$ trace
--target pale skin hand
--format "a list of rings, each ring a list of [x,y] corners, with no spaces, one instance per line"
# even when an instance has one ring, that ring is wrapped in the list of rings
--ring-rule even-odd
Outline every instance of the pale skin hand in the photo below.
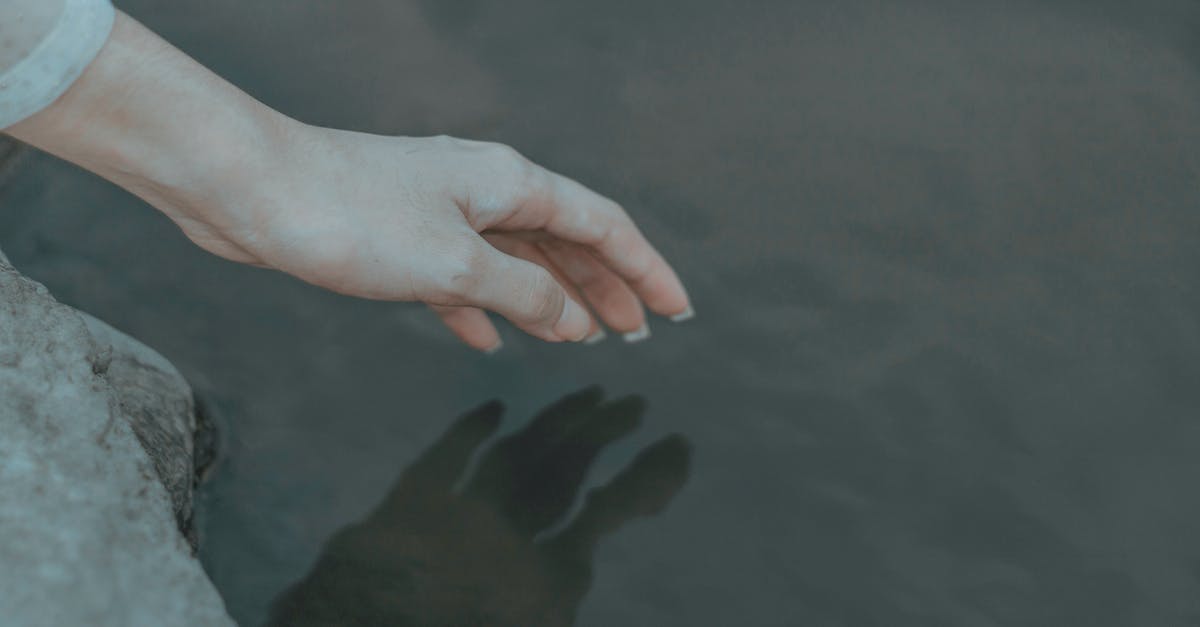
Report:
[[[57,103],[5,132],[89,169],[132,191],[173,219],[191,240],[211,252],[231,260],[280,270],[327,289],[363,298],[426,302],[465,343],[482,351],[499,347],[499,335],[483,310],[496,311],[527,332],[546,341],[578,341],[594,335],[601,327],[584,303],[610,328],[628,334],[645,325],[644,307],[661,315],[684,319],[692,310],[679,278],[618,205],[571,180],[533,164],[506,146],[448,138],[387,137],[306,126],[254,101],[121,13],[109,42],[78,82]]]

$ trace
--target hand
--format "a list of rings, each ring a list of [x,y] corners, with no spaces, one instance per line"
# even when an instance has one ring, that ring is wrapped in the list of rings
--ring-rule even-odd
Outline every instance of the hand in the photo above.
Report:
[[[642,304],[663,315],[676,315],[689,310],[687,294],[673,271],[618,205],[571,180],[538,167],[507,146],[442,137],[426,138],[388,137],[302,126],[288,131],[293,135],[261,182],[244,195],[229,198],[227,206],[192,208],[188,214],[205,216],[201,221],[181,221],[190,237],[205,248],[229,258],[280,269],[322,287],[350,295],[387,300],[417,300],[429,303],[464,342],[483,351],[497,346],[500,337],[483,310],[496,311],[527,332],[547,341],[579,341],[596,333],[601,327],[583,305],[590,304],[601,321],[621,333],[635,332],[646,324]]]
[[[597,336],[601,321],[624,333],[645,337],[644,305],[656,313],[683,320],[692,314],[688,298],[678,277],[617,204],[566,178],[541,169],[505,146],[447,138],[386,137],[307,126],[271,110],[199,65],[121,13],[108,42],[80,79],[51,107],[6,130],[18,138],[89,169],[135,193],[173,219],[195,243],[230,260],[279,269],[322,287],[365,298],[428,302],[465,342],[484,351],[499,347],[499,336],[483,310],[497,311],[529,333],[548,341],[576,341]],[[583,305],[590,304],[599,321]]]
[[[636,397],[606,403],[595,387],[567,397],[542,412],[526,428],[489,448],[461,490],[454,490],[474,452],[497,428],[503,408],[493,402],[464,416],[405,473],[377,509],[364,521],[342,529],[329,540],[311,573],[274,601],[270,625],[471,625],[564,627],[571,624],[591,581],[593,551],[598,541],[634,518],[653,515],[665,508],[686,481],[691,451],[681,436],[669,436],[646,448],[612,482],[589,493],[581,512],[558,531],[546,534],[569,511],[590,464],[604,447],[636,428],[644,406]]]

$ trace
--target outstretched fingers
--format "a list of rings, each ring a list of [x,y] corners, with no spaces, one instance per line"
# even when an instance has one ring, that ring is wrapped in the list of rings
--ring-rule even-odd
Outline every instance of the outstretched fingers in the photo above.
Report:
[[[619,275],[648,308],[658,314],[680,320],[691,316],[692,308],[686,290],[673,269],[647,240],[623,209],[611,200],[566,177],[540,169],[531,192],[530,209],[542,215],[544,227],[550,234],[591,249],[603,264]]]
[[[535,263],[503,253],[475,235],[460,268],[445,275],[430,301],[433,305],[461,307],[466,306],[495,311],[529,334],[547,341],[580,341],[587,337],[593,328],[591,316],[583,306],[568,295],[566,290],[547,269]],[[475,347],[475,340],[482,345],[484,332],[477,316],[471,325],[472,339],[468,343]],[[460,319],[450,328],[466,333],[468,324]]]
[[[690,299],[679,277],[619,205],[572,180],[535,165],[509,148],[496,144],[466,142],[479,168],[470,168],[455,199],[474,235],[461,263],[447,271],[443,287],[430,299],[451,329],[468,344],[485,351],[498,345],[499,337],[482,312],[446,308],[467,307],[496,311],[530,334],[549,341],[600,340],[604,335],[599,325],[582,303],[590,303],[598,318],[633,342],[648,336],[645,309],[680,322],[694,316]]]
[[[630,340],[645,336],[648,330],[644,308],[637,295],[622,278],[598,260],[590,250],[582,246],[556,239],[538,242],[538,247],[583,296],[596,314],[611,328]]]
[[[500,233],[490,233],[484,235],[485,240],[499,250],[511,256],[526,260],[546,269],[566,292],[569,298],[580,304],[588,304],[591,300],[580,292],[580,286],[561,265],[554,260],[543,247],[532,241],[508,234]],[[586,341],[593,342],[603,338],[603,331],[598,321],[592,317]]]

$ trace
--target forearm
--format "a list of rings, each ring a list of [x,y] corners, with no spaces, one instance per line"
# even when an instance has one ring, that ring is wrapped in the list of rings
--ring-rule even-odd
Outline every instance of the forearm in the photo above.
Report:
[[[263,176],[293,122],[237,89],[123,14],[119,14],[110,37],[95,60],[65,94],[46,109],[5,130],[13,136],[85,168],[137,194],[179,222],[197,218],[190,214],[207,206],[224,206],[215,195],[241,194]]]
[[[124,15],[119,15],[105,45],[93,29],[95,59],[64,94],[49,106],[5,130],[16,137],[92,171],[138,195],[173,219],[193,242],[227,259],[278,269],[325,288],[366,298],[425,301],[437,307],[452,329],[476,349],[495,350],[499,335],[481,308],[496,311],[537,337],[551,341],[580,341],[600,328],[579,300],[590,297],[605,320],[631,340],[648,337],[642,303],[655,312],[681,320],[692,315],[683,285],[619,205],[571,180],[540,168],[506,146],[445,138],[387,137],[316,128],[298,123],[255,101]],[[107,9],[99,0],[68,0]]]

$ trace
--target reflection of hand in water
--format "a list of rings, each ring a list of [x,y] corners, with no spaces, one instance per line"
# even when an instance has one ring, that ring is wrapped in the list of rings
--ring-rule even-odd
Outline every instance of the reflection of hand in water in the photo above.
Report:
[[[364,521],[341,530],[329,541],[311,573],[276,600],[271,617],[274,625],[482,625],[563,626],[571,624],[590,583],[592,553],[598,541],[635,517],[657,515],[683,486],[689,468],[690,450],[682,436],[668,436],[645,449],[611,482],[590,492],[579,515],[559,526],[571,506],[591,463],[604,447],[636,428],[645,407],[636,396],[606,403],[597,387],[568,396],[544,410],[525,429],[504,438],[484,453],[478,467],[460,490],[455,490],[473,453],[498,428],[503,407],[493,401],[461,418],[403,474],[384,502]]]

